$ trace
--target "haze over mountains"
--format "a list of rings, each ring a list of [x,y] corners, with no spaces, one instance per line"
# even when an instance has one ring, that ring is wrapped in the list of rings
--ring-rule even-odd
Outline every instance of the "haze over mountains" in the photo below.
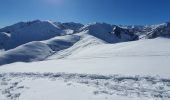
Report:
[[[20,22],[10,26],[5,27],[0,29],[0,48],[1,52],[0,57],[0,65],[21,61],[22,62],[26,62],[44,60],[62,50],[75,47],[74,46],[74,44],[79,43],[75,49],[75,51],[78,47],[83,46],[88,46],[96,44],[112,44],[121,42],[136,41],[140,40],[141,39],[151,39],[159,37],[169,38],[170,34],[170,24],[169,22],[157,25],[145,26],[130,26],[116,25],[112,25],[105,23],[92,23],[85,25],[78,23],[71,22],[67,23],[54,22],[50,21],[46,21],[34,20],[36,21],[24,22]]]

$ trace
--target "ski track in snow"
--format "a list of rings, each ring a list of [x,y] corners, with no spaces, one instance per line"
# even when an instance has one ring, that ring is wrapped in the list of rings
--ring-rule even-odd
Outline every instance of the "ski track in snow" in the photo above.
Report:
[[[1,93],[3,97],[3,100],[19,100],[20,95],[28,89],[31,88],[29,85],[24,86],[24,81],[29,80],[33,81],[35,80],[42,79],[46,79],[52,81],[61,80],[66,83],[67,83],[67,86],[73,85],[78,83],[79,84],[95,88],[95,90],[91,92],[95,95],[105,94],[106,95],[115,95],[131,97],[135,97],[146,98],[154,100],[166,100],[170,99],[170,79],[168,78],[162,78],[158,76],[138,76],[140,75],[133,76],[113,75],[107,75],[87,74],[66,73],[1,73],[0,76],[0,95]]]

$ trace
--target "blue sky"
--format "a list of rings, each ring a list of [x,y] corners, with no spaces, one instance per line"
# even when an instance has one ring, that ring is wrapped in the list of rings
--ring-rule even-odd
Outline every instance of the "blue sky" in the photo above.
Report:
[[[26,21],[38,19],[43,20],[47,20],[49,19],[54,21],[67,22],[73,21],[74,22],[88,23],[91,22],[105,22],[113,24],[122,24],[126,25],[143,24],[154,24],[161,23],[166,21],[170,21],[170,0],[0,0],[0,27],[3,27],[14,23],[20,21]]]

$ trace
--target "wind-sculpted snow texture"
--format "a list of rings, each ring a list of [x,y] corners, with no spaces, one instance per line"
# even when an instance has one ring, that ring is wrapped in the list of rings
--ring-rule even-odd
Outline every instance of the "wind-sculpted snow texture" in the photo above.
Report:
[[[169,100],[170,98],[170,79],[166,78],[162,78],[158,76],[133,76],[113,75],[106,75],[86,74],[66,73],[1,73],[0,76],[0,92],[3,96],[5,100],[18,100],[23,93],[32,88],[30,87],[32,86],[26,85],[23,83],[26,81],[31,80],[31,82],[42,79],[45,81],[49,80],[50,81],[54,82],[58,80],[62,80],[65,83],[67,83],[67,86],[73,85],[78,83],[79,84],[94,88],[96,89],[90,92],[94,94],[95,95],[99,95],[103,94],[108,95],[114,95],[125,96],[134,98],[138,97],[147,99],[148,100],[151,98],[153,100]],[[41,85],[41,83],[38,84]]]

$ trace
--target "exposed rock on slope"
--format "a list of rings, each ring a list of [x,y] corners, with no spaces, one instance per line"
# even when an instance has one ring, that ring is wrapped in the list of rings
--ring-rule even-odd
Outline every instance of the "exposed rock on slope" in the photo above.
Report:
[[[111,24],[101,23],[93,23],[95,24],[90,24],[83,27],[81,30],[82,31],[88,30],[88,34],[92,35],[96,37],[109,43],[113,43],[122,42],[136,40],[138,36],[134,34],[127,29],[124,29],[117,26],[109,25]]]

